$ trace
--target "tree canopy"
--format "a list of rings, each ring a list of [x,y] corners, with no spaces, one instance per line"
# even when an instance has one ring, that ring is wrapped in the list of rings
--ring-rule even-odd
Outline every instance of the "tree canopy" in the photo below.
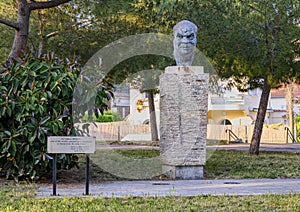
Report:
[[[185,19],[192,21],[199,27],[199,34],[197,47],[208,57],[215,67],[220,77],[233,79],[233,85],[243,90],[259,87],[263,89],[254,133],[252,141],[253,145],[250,152],[258,154],[260,137],[271,87],[277,87],[293,78],[300,79],[299,62],[299,38],[300,2],[291,0],[184,0],[172,1],[140,0],[128,1],[124,0],[86,1],[75,0],[47,11],[35,11],[29,38],[36,48],[42,43],[45,49],[54,51],[65,56],[80,54],[84,63],[98,50],[109,43],[123,37],[141,33],[157,32],[165,34],[171,34],[173,26],[179,21]],[[112,74],[120,73],[124,76],[140,69],[150,69],[152,64],[163,64],[147,55],[141,59],[129,60],[115,68]],[[5,24],[15,29],[19,28],[13,20],[16,15],[16,4],[6,0],[0,3],[0,22]],[[43,4],[51,2],[62,3],[68,0],[56,0],[44,2],[17,0],[16,3],[29,4],[31,9],[41,9]],[[7,41],[0,40],[0,45],[5,46],[1,51],[7,54],[9,47],[8,43],[12,38],[8,35],[13,31],[0,25],[2,29],[1,34],[8,37]],[[3,8],[8,8],[9,12],[5,14]],[[173,62],[168,61],[163,63],[167,65]]]

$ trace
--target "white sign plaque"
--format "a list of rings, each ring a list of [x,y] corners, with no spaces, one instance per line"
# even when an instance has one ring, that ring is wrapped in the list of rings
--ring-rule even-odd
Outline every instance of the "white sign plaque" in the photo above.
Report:
[[[69,136],[49,136],[47,142],[47,152],[50,153],[55,153],[76,154],[80,154],[78,153],[86,154],[90,154],[95,152],[95,142],[96,138],[94,137],[89,137]]]

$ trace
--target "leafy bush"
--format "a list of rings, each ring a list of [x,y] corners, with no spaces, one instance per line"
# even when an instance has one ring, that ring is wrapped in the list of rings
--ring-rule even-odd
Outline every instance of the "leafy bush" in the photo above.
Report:
[[[297,115],[296,118],[296,133],[297,131],[296,135],[297,133],[297,139],[296,137],[297,142],[300,142],[300,116]]]
[[[272,124],[267,127],[271,129],[276,129],[284,127],[284,124],[282,123],[278,123],[276,124]]]
[[[105,112],[104,110],[102,114],[98,114],[98,116],[96,116],[96,112],[93,116],[92,122],[113,122],[122,121],[123,119],[118,112],[113,111],[109,110],[106,110]],[[89,115],[86,113],[83,118],[84,123],[89,121]]]
[[[99,117],[94,120],[97,122],[112,122],[121,121],[123,120],[119,113],[114,111],[108,110],[110,111],[104,111],[104,114],[99,116]]]
[[[72,62],[68,60],[62,61],[50,54],[40,58],[28,54],[24,59],[22,63],[16,63],[8,67],[1,68],[0,73],[0,171],[5,171],[8,178],[12,177],[16,180],[23,177],[34,179],[51,169],[52,162],[44,159],[49,157],[47,154],[47,136],[64,136],[75,135],[71,113],[71,109],[73,96],[73,90],[79,76],[81,68],[76,61]],[[58,168],[64,168],[68,169],[76,165],[76,155],[67,155],[61,154],[58,158]],[[103,95],[102,90],[107,89],[103,85],[99,94]]]

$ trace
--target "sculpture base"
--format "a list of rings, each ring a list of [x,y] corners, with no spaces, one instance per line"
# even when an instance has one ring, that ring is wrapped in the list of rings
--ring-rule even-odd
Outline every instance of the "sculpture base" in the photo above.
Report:
[[[203,167],[206,161],[207,114],[208,102],[208,93],[209,75],[203,71],[203,67],[193,66],[174,66],[166,68],[165,73],[160,78],[160,156],[164,174],[173,179],[182,179],[186,180],[193,179],[203,179]]]
[[[175,166],[163,165],[162,168],[163,173],[168,177],[172,179],[181,180],[196,180],[203,179],[203,166]]]

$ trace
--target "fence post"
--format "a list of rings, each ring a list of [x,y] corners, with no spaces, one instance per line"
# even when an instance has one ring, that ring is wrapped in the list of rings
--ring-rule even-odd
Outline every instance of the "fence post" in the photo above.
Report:
[[[289,128],[285,127],[286,133],[286,143],[288,143],[288,129]]]
[[[230,144],[231,138],[230,134],[230,130],[227,128],[226,130],[225,128],[225,133],[228,133],[228,140],[227,144]]]
[[[245,125],[245,143],[248,143],[247,128],[247,125]]]
[[[118,126],[118,143],[122,142],[121,141],[120,128],[120,126]]]

